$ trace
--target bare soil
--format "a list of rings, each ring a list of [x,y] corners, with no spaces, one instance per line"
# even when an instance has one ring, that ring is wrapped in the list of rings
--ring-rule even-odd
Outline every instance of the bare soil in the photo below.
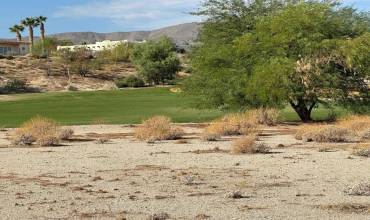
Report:
[[[30,87],[36,88],[42,91],[63,91],[67,89],[69,84],[68,81],[68,77],[66,69],[56,58],[42,59],[37,59],[27,56],[23,56],[19,57],[16,57],[12,60],[0,59],[0,81],[4,83],[11,79],[18,79],[25,80]],[[135,67],[128,63],[118,63],[111,65],[104,65],[99,69],[93,71],[84,77],[77,74],[72,75],[71,85],[77,90],[85,91],[94,90],[108,90],[115,87],[114,80],[120,78],[130,75],[137,74]]]
[[[129,126],[107,125],[97,126],[73,126],[76,134],[72,140],[57,147],[41,148],[22,148],[12,146],[8,138],[10,130],[0,132],[0,219],[200,219],[370,219],[370,196],[349,196],[344,192],[348,186],[370,180],[370,158],[354,157],[348,149],[355,143],[331,144],[304,143],[294,139],[295,126],[282,125],[266,129],[258,139],[273,148],[271,154],[235,155],[228,153],[232,145],[232,141],[240,137],[225,137],[219,142],[204,142],[199,139],[202,127],[183,125],[188,135],[181,141],[166,141],[150,144],[133,140],[133,128]],[[99,138],[109,139],[108,143],[97,142]],[[333,150],[322,151],[323,146]]]

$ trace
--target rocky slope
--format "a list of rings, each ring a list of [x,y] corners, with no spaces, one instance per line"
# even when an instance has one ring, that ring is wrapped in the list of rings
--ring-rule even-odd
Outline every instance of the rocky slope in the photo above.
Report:
[[[162,36],[166,36],[172,38],[177,45],[182,46],[186,45],[196,40],[197,36],[198,36],[201,25],[200,23],[187,23],[183,24],[167,27],[151,31],[120,32],[108,33],[84,32],[76,32],[62,33],[51,35],[59,39],[70,40],[77,44],[82,42],[91,43],[95,43],[96,41],[111,40],[122,40],[126,39],[132,41],[140,41],[144,40],[157,39]]]

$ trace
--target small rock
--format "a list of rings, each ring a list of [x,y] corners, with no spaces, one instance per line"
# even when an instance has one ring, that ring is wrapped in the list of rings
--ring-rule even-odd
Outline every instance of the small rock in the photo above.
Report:
[[[165,213],[166,212],[163,212],[155,214],[149,216],[148,219],[149,220],[166,220],[170,218],[169,214]]]
[[[236,191],[226,194],[225,198],[226,196],[226,198],[237,199],[245,198],[240,191]]]

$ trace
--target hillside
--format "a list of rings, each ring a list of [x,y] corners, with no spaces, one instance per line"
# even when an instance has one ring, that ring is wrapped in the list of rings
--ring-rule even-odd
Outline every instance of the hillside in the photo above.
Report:
[[[200,23],[187,23],[183,24],[167,27],[151,31],[145,31],[123,32],[104,33],[88,32],[76,32],[62,33],[51,35],[52,36],[64,40],[70,40],[77,44],[82,42],[91,43],[95,43],[96,41],[111,40],[121,40],[126,39],[132,41],[139,41],[146,40],[157,39],[162,36],[166,36],[172,38],[177,45],[182,46],[195,41],[199,33],[201,25]]]
[[[35,59],[26,55],[25,57],[16,57],[12,60],[4,59],[0,59],[0,86],[5,85],[10,79],[18,79],[26,82],[28,86],[41,91],[62,91],[68,89],[68,77],[66,73],[66,70],[63,65],[58,62],[54,57],[47,59]],[[111,65],[107,64],[98,69],[93,71],[85,77],[75,74],[71,75],[73,76],[71,84],[76,90],[86,91],[87,90],[108,90],[115,87],[114,80],[128,75],[137,74],[135,69],[130,63],[118,63]]]

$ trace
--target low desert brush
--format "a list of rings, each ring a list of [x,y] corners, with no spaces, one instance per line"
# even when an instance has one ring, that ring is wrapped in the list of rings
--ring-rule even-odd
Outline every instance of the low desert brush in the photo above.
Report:
[[[135,138],[146,141],[151,141],[170,140],[180,139],[184,132],[181,128],[175,127],[172,125],[171,120],[170,118],[163,116],[158,116],[151,118],[143,122],[142,125],[135,129]]]
[[[361,139],[368,140],[370,137],[370,116],[350,116],[340,120],[333,125],[315,124],[306,125],[302,126],[296,133],[295,138],[299,140],[311,141],[320,142],[345,142],[352,141],[355,139]]]
[[[327,125],[329,126],[324,126],[318,127],[314,130],[309,131],[305,133],[302,135],[302,139],[306,142],[312,142],[310,141],[319,142],[349,142],[354,140],[354,134],[348,129],[340,127]]]
[[[370,157],[370,143],[366,143],[364,144],[356,145],[353,149],[352,154],[356,156],[366,157]]]
[[[68,129],[63,129],[60,131],[59,138],[62,140],[70,140],[72,137],[74,133],[74,130],[70,128],[66,128]]]
[[[270,150],[270,148],[264,144],[260,143],[259,145],[256,141],[257,141],[257,136],[255,135],[249,135],[247,136],[237,140],[233,143],[232,151],[231,152],[235,154],[250,154],[263,153],[261,154],[268,153]]]
[[[257,120],[259,124],[270,126],[273,126],[277,124],[278,122],[279,115],[279,111],[277,109],[271,108],[259,108],[261,109],[254,110],[258,120]]]
[[[221,137],[221,135],[216,133],[210,133],[206,131],[207,132],[205,132],[201,135],[201,139],[204,141],[218,141]]]
[[[16,129],[13,139],[14,143],[18,145],[31,145],[34,141],[40,146],[48,146],[55,145],[59,143],[60,139],[59,127],[57,123],[53,120],[39,116],[33,118],[29,121],[23,124],[20,128]]]
[[[295,139],[299,140],[303,140],[303,136],[308,133],[318,130],[322,128],[327,125],[319,124],[305,124],[301,126],[300,126],[296,132],[295,135]]]
[[[341,127],[346,128],[352,131],[357,135],[360,136],[367,132],[369,132],[370,128],[370,116],[363,116],[354,115],[347,117],[338,121],[337,125]]]
[[[244,112],[246,113],[241,113],[231,114],[224,116],[224,117],[213,122],[205,129],[205,133],[211,134],[226,135],[247,135],[252,133],[256,133],[259,129],[258,120],[255,114],[255,112]]]

